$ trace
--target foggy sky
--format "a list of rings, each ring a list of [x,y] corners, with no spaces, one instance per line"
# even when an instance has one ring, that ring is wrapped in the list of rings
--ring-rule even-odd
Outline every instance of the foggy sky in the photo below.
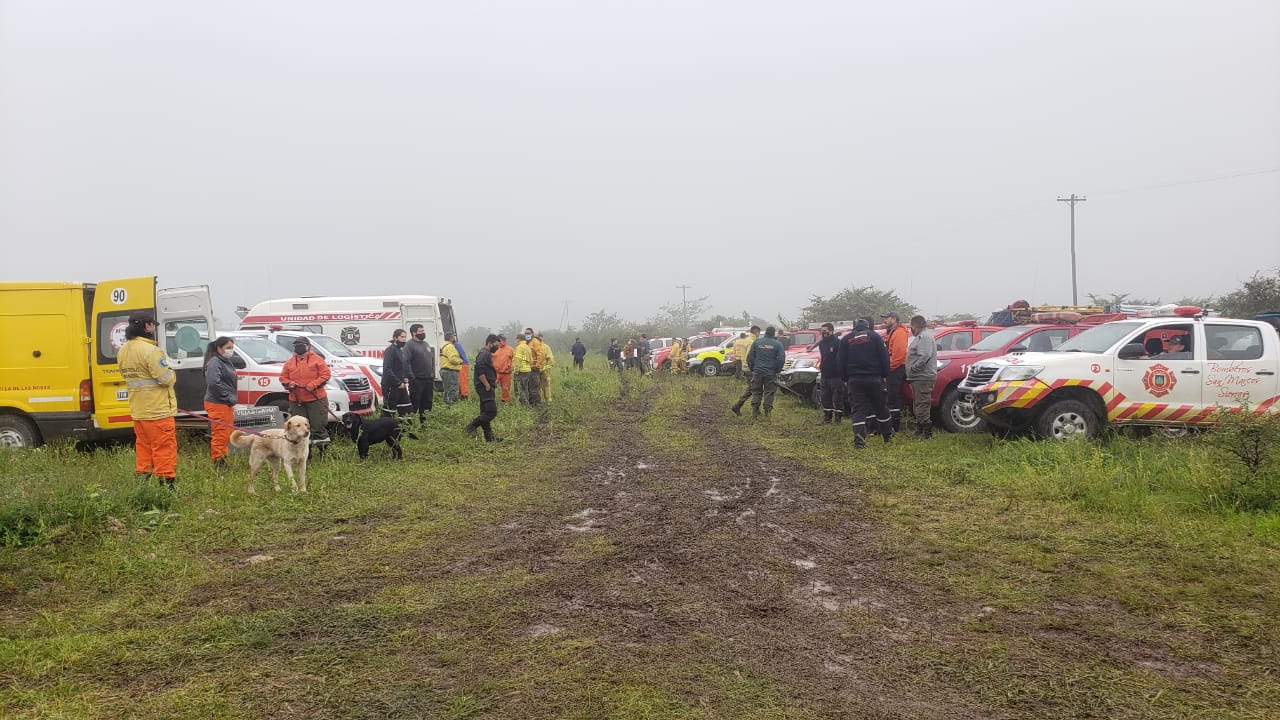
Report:
[[[1122,292],[1167,300],[1232,290],[1255,271],[1280,267],[1280,172],[1280,130],[1280,3],[1273,1],[920,2],[527,2],[73,2],[0,0],[0,280],[95,280],[154,273],[162,286],[209,284],[224,322],[235,305],[289,295],[415,293],[451,296],[462,327],[521,321],[547,329],[603,309],[637,321],[680,299],[680,283],[720,312],[794,317],[812,294],[830,295],[852,284],[894,289],[927,312],[985,312],[1022,297],[1039,304],[1070,302],[1068,208],[1054,198],[1076,192],[1090,198],[1076,209],[1080,294]]]

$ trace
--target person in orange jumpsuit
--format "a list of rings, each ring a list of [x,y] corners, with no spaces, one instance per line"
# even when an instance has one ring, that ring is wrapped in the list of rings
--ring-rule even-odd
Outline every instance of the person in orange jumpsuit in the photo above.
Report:
[[[491,354],[499,385],[501,389],[501,402],[509,402],[512,379],[514,349],[508,345],[505,335],[498,335],[498,347]]]

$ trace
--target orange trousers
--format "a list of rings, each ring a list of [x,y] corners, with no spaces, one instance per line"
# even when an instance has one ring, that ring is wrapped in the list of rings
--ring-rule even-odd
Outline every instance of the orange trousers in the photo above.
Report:
[[[234,416],[234,406],[227,405],[205,401],[204,406],[209,418],[220,423],[210,422],[211,439],[210,443],[211,459],[216,462],[228,454],[229,441],[230,435],[233,430]]]
[[[135,446],[136,458],[135,469],[137,473],[154,475],[158,477],[171,479],[176,476],[177,451],[177,440],[175,422],[173,417],[152,420],[134,420],[133,425],[136,439]]]
[[[512,379],[512,373],[497,373],[498,382],[501,389],[501,402],[509,402]]]
[[[465,400],[469,398],[470,389],[469,384],[469,365],[463,364],[459,370],[459,393],[461,398]]]

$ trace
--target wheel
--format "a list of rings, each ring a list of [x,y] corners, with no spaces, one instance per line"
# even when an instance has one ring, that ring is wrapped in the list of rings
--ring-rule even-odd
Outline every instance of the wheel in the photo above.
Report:
[[[960,394],[957,388],[952,388],[945,393],[939,406],[939,418],[944,428],[953,433],[974,433],[986,431],[988,425],[987,421],[977,414],[976,409],[970,404],[960,402]]]
[[[1079,438],[1092,438],[1096,436],[1100,424],[1095,414],[1085,403],[1075,400],[1059,400],[1051,404],[1040,413],[1036,420],[1036,429],[1038,436],[1045,439],[1064,440]]]
[[[278,408],[287,418],[289,415],[290,407],[290,403],[287,398],[276,398],[263,403],[262,406],[273,406]]]
[[[701,365],[701,371],[704,376],[709,377],[713,377],[719,374],[720,364],[717,360],[711,359],[707,359]]]
[[[38,431],[34,424],[26,418],[18,415],[5,414],[0,416],[0,447],[18,449],[27,449],[36,447],[41,444],[41,439]]]

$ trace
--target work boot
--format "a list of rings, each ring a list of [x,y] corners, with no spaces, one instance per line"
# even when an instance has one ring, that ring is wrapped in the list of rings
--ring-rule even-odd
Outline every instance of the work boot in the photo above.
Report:
[[[176,478],[171,477],[167,478],[159,478],[160,483],[165,486],[169,491],[173,491],[176,489],[175,486]]]
[[[758,420],[760,417],[760,407],[752,405],[752,409],[751,420]]]
[[[731,406],[731,410],[736,416],[741,416],[742,403],[738,402]]]
[[[764,408],[764,416],[767,420],[771,415],[772,408],[771,406],[767,406],[765,407]]]
[[[924,423],[921,425],[919,430],[920,434],[920,439],[927,440],[933,438],[932,423]]]

